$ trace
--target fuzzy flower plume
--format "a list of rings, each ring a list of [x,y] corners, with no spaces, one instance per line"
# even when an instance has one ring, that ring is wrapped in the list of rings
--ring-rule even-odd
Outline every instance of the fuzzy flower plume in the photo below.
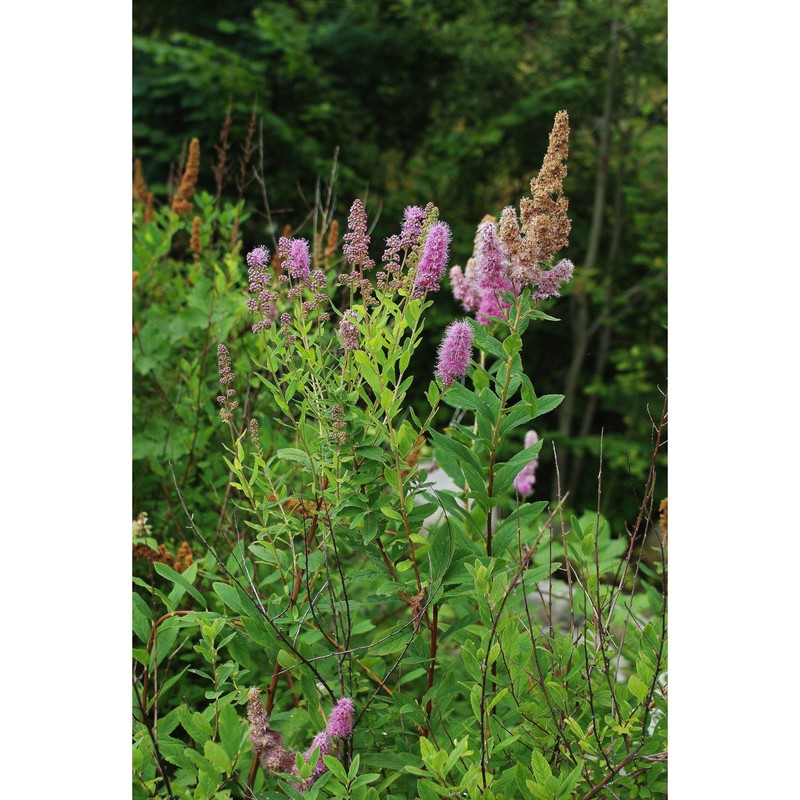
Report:
[[[248,693],[247,716],[250,727],[249,736],[262,768],[270,772],[280,772],[297,776],[296,759],[297,751],[288,751],[283,743],[282,734],[272,729],[268,715],[260,697],[260,691],[256,688],[251,688]],[[318,733],[303,754],[304,760],[308,762],[316,750],[320,752],[310,777],[292,785],[299,791],[306,791],[327,769],[323,757],[332,754],[336,747],[335,739],[343,739],[349,737],[353,731],[354,704],[351,699],[344,697],[339,700],[331,713],[326,729]]]
[[[511,205],[503,209],[499,226],[499,234],[504,253],[509,263],[512,281],[518,289],[535,284],[538,273],[537,261],[535,256],[530,255],[523,239],[515,210]]]
[[[308,241],[304,239],[290,239],[282,236],[279,241],[278,253],[281,259],[283,267],[290,275],[293,279],[298,280],[302,279],[310,275],[310,258]]]
[[[539,173],[531,182],[532,198],[521,204],[523,227],[529,256],[539,262],[551,260],[554,254],[568,245],[571,222],[567,216],[568,201],[563,192],[563,181],[567,174],[566,162],[569,149],[569,119],[566,111],[559,111],[556,115],[550,137],[548,149]]]
[[[293,773],[295,769],[295,761],[294,754],[287,751],[283,743],[282,734],[271,729],[270,721],[260,697],[260,691],[256,688],[251,688],[248,694],[247,715],[250,726],[250,737],[254,750],[258,755],[262,768],[271,772],[278,772]]]
[[[201,220],[199,216],[194,216],[192,226],[190,241],[190,248],[195,254],[196,259],[202,249],[201,238]]]
[[[550,297],[556,297],[560,296],[559,291],[562,284],[568,282],[571,278],[574,271],[574,265],[569,259],[562,259],[555,266],[548,270],[537,269],[537,279],[538,289],[533,293],[533,297],[537,299],[546,299]]]
[[[478,310],[480,303],[480,295],[475,274],[475,260],[470,258],[463,272],[460,266],[454,266],[450,271],[449,275],[451,283],[452,292],[455,299],[459,300],[466,311],[471,312]]]
[[[343,697],[337,703],[330,715],[326,729],[327,733],[334,738],[347,738],[352,734],[353,728],[354,702],[349,698]]]
[[[312,757],[315,750],[319,748],[319,756],[310,777],[302,788],[307,788],[321,776],[327,769],[323,756],[331,754],[335,746],[327,731],[322,731],[315,736],[309,748],[303,754],[304,761],[309,761]]]
[[[467,369],[472,355],[473,333],[470,324],[465,321],[457,321],[450,324],[446,330],[445,335],[438,352],[438,358],[436,373],[445,387],[450,386],[453,381],[466,375]]]
[[[325,730],[317,734],[308,749],[304,752],[303,757],[305,761],[309,761],[312,757],[315,750],[319,748],[319,757],[313,769],[311,777],[296,787],[302,791],[307,789],[323,774],[327,771],[327,766],[324,762],[323,756],[331,754],[335,748],[334,739],[343,739],[352,735],[353,727],[354,703],[350,698],[343,697],[339,699],[331,713]]]
[[[425,210],[417,206],[408,206],[404,212],[404,220],[400,236],[400,246],[409,249],[413,249],[417,247],[425,219]]]
[[[496,317],[503,317],[510,304],[502,298],[502,294],[513,290],[509,269],[508,261],[503,253],[495,222],[488,219],[479,225],[476,237],[476,249],[475,253],[477,284],[480,295],[477,319],[482,324],[487,324],[493,321],[489,315]]]
[[[538,460],[533,460],[526,465],[518,474],[514,480],[514,485],[517,492],[522,496],[530,494],[536,481],[535,473],[538,466]],[[538,435],[534,430],[530,430],[526,434],[524,442],[524,450],[533,447],[538,441]]]
[[[326,266],[332,264],[335,258],[338,245],[339,235],[339,225],[338,221],[334,219],[330,225],[326,242],[323,254],[323,260]]]
[[[348,220],[348,232],[344,236],[343,252],[348,263],[354,270],[360,267],[364,270],[373,268],[376,264],[369,256],[370,237],[367,231],[367,217],[363,202],[358,198],[352,204]]]
[[[436,221],[431,225],[424,243],[422,254],[417,270],[414,287],[416,294],[422,294],[429,291],[435,292],[439,290],[439,282],[444,274],[449,256],[448,251],[452,236],[449,226],[445,223]]]

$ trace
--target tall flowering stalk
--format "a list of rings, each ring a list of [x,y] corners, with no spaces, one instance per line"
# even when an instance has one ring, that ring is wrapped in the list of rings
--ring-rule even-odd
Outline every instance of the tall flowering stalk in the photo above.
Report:
[[[476,237],[474,256],[477,266],[472,274],[454,267],[450,275],[453,294],[468,311],[475,311],[477,320],[482,324],[490,324],[496,318],[503,318],[510,305],[503,297],[504,292],[518,295],[524,288],[530,288],[533,298],[539,301],[559,296],[561,286],[571,279],[574,268],[571,261],[564,259],[548,269],[555,254],[568,245],[571,223],[567,215],[568,201],[563,192],[563,181],[567,173],[566,161],[568,154],[569,123],[567,113],[560,110],[555,118],[548,148],[538,175],[530,181],[532,197],[520,199],[520,220],[512,206],[504,208],[498,227],[490,218],[479,225]]]

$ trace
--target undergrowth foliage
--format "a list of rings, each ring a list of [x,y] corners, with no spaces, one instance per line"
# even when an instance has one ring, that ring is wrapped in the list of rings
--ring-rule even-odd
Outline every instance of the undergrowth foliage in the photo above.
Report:
[[[246,283],[236,231],[243,207],[220,207],[182,180],[174,203],[144,222],[148,191],[139,184],[136,196],[139,273],[153,304],[172,282],[193,286],[208,338],[203,354],[185,353],[181,365],[199,394],[214,375],[228,489],[216,527],[201,507],[210,501],[163,457],[153,470],[181,512],[192,555],[169,561],[145,515],[133,525],[138,564],[134,597],[134,797],[211,798],[522,798],[661,797],[666,795],[666,526],[651,538],[656,455],[663,439],[665,412],[654,424],[653,461],[636,522],[616,537],[598,508],[578,516],[565,512],[567,498],[530,501],[541,442],[531,425],[560,404],[562,395],[538,394],[522,366],[522,335],[530,326],[556,322],[540,308],[573,275],[573,264],[555,259],[571,230],[563,191],[569,134],[567,114],[560,112],[530,198],[479,225],[471,262],[450,270],[451,289],[472,317],[451,322],[430,371],[425,418],[406,402],[411,357],[425,334],[425,315],[448,272],[449,228],[434,205],[410,207],[377,263],[364,203],[353,202],[339,257],[330,203],[317,207],[310,241],[287,234],[271,248],[261,244],[246,255],[247,285],[233,308],[226,289]],[[159,381],[159,333],[166,320],[158,314],[136,359],[139,373]],[[178,230],[190,241],[183,262],[169,257]],[[198,401],[184,407],[187,431],[209,404]],[[208,459],[209,444],[193,441],[190,460]],[[444,429],[434,424],[441,408],[451,409]],[[167,337],[182,334],[167,322]],[[646,540],[656,548],[643,559]]]

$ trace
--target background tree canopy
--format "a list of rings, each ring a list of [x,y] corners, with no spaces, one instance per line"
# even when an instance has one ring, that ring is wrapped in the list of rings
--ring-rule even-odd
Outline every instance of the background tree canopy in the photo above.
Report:
[[[141,159],[146,181],[164,203],[190,137],[201,142],[200,186],[213,187],[213,154],[224,118],[230,112],[232,148],[225,191],[235,200],[241,188],[252,213],[244,230],[245,248],[268,240],[286,224],[301,228],[319,177],[327,175],[338,147],[337,215],[343,228],[351,200],[365,197],[376,243],[393,233],[406,205],[435,201],[454,233],[452,263],[463,265],[470,254],[476,226],[488,209],[496,214],[528,192],[528,181],[536,174],[556,110],[568,109],[572,131],[566,190],[573,227],[567,256],[576,264],[575,279],[548,310],[565,324],[531,327],[523,350],[525,366],[540,391],[567,395],[549,430],[538,431],[556,444],[562,491],[570,490],[570,505],[578,509],[595,507],[602,429],[604,510],[618,531],[635,515],[652,451],[650,417],[660,415],[666,378],[666,3],[661,0],[510,0],[445,3],[428,0],[299,0],[292,2],[210,0],[202,4],[137,0],[134,5],[134,154]],[[273,229],[268,228],[261,189],[249,173],[241,184],[237,162],[253,111],[259,124]],[[419,369],[428,370],[443,327],[462,310],[446,289],[438,296]],[[541,451],[538,494],[549,498],[555,478],[553,452]],[[662,468],[657,498],[667,494]]]

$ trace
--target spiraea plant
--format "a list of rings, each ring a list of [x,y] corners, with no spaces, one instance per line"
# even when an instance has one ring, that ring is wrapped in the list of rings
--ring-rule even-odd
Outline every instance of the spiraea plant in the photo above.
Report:
[[[653,509],[653,466],[637,521],[624,537],[613,537],[598,508],[579,517],[565,513],[567,498],[531,501],[541,442],[533,422],[559,405],[561,395],[538,394],[523,365],[522,336],[531,326],[555,321],[541,307],[572,277],[573,264],[556,256],[567,244],[570,227],[563,190],[569,137],[568,115],[559,112],[531,197],[478,225],[473,255],[465,269],[450,268],[451,288],[468,317],[450,322],[427,376],[429,413],[418,415],[408,401],[411,358],[425,334],[425,318],[447,273],[452,233],[434,205],[407,208],[399,232],[388,239],[378,261],[364,203],[353,202],[340,257],[301,238],[281,237],[276,254],[261,245],[247,253],[250,326],[246,336],[218,342],[218,403],[234,510],[218,539],[198,524],[191,504],[174,483],[196,546],[192,571],[158,570],[173,587],[134,604],[141,667],[134,681],[137,715],[134,767],[138,796],[280,798],[525,798],[660,797],[666,794],[666,563],[662,549],[645,563],[640,556]],[[237,350],[254,351],[252,375],[233,368]],[[198,660],[175,645],[193,639]],[[445,428],[435,423],[444,407],[452,411]],[[238,403],[247,391],[257,393],[257,402]],[[161,697],[179,683],[187,689]]]

